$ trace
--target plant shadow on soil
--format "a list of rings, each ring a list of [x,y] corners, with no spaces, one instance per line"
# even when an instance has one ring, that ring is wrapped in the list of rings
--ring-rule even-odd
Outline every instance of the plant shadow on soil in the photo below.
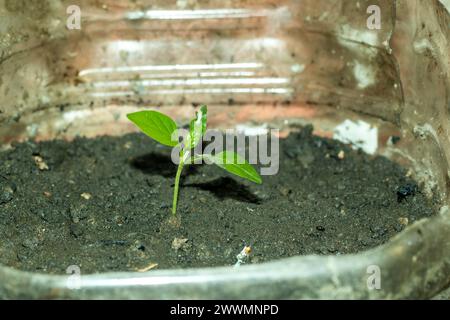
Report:
[[[182,187],[192,187],[211,192],[214,195],[221,200],[228,199],[232,199],[239,202],[244,202],[256,204],[261,204],[262,200],[260,198],[250,191],[248,187],[238,182],[232,178],[228,177],[222,177],[203,183],[197,183],[183,184]]]
[[[370,156],[341,143],[311,135],[312,128],[308,126],[280,141],[280,167],[277,175],[264,177],[261,186],[233,176],[212,165],[192,165],[184,168],[176,219],[170,214],[176,166],[170,160],[170,149],[159,145],[141,133],[129,134],[119,137],[77,138],[71,142],[57,140],[37,143],[32,141],[14,144],[12,149],[0,153],[0,251],[0,263],[18,269],[39,272],[64,274],[69,266],[78,265],[83,274],[112,271],[142,271],[152,267],[160,269],[233,265],[244,245],[253,244],[249,263],[258,263],[291,256],[311,254],[340,254],[355,253],[384,243],[411,223],[434,213],[433,206],[403,168],[381,156]],[[36,157],[43,160],[49,169],[38,167]]]
[[[133,167],[142,171],[143,173],[153,175],[160,175],[167,178],[171,178],[175,177],[176,172],[177,168],[172,162],[171,157],[165,154],[151,152],[153,153],[149,153],[135,157],[136,158],[131,159],[130,163]],[[190,174],[196,174],[198,169],[194,166],[186,166],[184,169]]]
[[[186,175],[198,174],[198,166],[185,166],[184,170],[184,174],[181,179],[180,187],[192,187],[211,192],[213,194],[220,200],[229,199],[233,199],[237,201],[259,204],[261,203],[261,199],[254,194],[243,184],[229,177],[221,177],[214,180],[203,183],[197,183],[183,184]],[[175,176],[177,167],[173,165],[171,158],[167,155],[159,153],[150,153],[134,158],[130,161],[132,166],[140,170],[146,174],[153,175],[160,175],[167,178],[172,178]]]

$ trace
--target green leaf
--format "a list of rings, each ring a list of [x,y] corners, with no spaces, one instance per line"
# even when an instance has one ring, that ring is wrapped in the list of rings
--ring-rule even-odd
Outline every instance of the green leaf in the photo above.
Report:
[[[168,116],[156,111],[148,110],[150,111],[140,111],[128,114],[127,115],[128,119],[134,123],[137,127],[147,135],[161,144],[173,147],[177,145],[179,141],[173,141],[172,136],[173,132],[177,129],[176,123]]]
[[[190,121],[190,144],[191,148],[194,148],[199,142],[205,133],[206,132],[207,120],[207,107],[206,105],[202,105],[199,110],[196,114],[196,118]]]
[[[249,164],[236,153],[229,151],[224,151],[212,156],[208,156],[208,159],[218,166],[233,174],[261,185],[262,181],[260,176],[254,168],[254,167]]]

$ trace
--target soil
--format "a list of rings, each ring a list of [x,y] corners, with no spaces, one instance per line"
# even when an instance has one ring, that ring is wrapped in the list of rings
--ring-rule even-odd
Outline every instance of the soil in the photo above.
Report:
[[[368,155],[335,141],[314,136],[310,126],[280,141],[280,167],[277,176],[263,176],[263,184],[257,185],[229,174],[213,165],[188,166],[183,172],[177,218],[172,217],[170,211],[176,166],[170,160],[170,148],[159,145],[143,134],[129,134],[121,137],[77,138],[71,142],[60,140],[36,143],[31,141],[15,144],[11,149],[0,154],[0,263],[19,269],[37,272],[65,274],[68,266],[77,265],[83,274],[110,271],[140,271],[157,269],[233,265],[244,245],[250,245],[252,249],[248,263],[256,263],[296,255],[353,253],[380,245],[414,221],[433,214],[432,206],[403,168],[383,157]]]

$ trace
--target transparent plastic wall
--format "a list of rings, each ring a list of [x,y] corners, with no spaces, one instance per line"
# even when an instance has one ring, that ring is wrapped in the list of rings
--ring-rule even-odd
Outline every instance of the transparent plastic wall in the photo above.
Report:
[[[89,104],[93,107],[106,105],[177,106],[200,102],[217,105],[319,104],[358,110],[393,121],[398,119],[402,95],[395,59],[390,55],[389,42],[394,24],[394,7],[391,1],[275,1],[93,1],[4,1],[3,15],[10,18],[1,20],[1,32],[6,32],[0,45],[2,60],[2,78],[0,91],[5,102],[1,119],[17,116],[32,108],[41,110],[69,104]],[[382,15],[382,29],[368,30],[366,8],[374,4],[378,5]],[[66,25],[70,15],[65,12],[70,4],[77,4],[81,11],[80,29],[68,30]]]

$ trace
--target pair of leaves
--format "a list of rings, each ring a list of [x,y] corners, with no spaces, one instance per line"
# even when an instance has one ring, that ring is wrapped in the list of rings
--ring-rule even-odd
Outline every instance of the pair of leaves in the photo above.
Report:
[[[171,140],[177,127],[176,122],[166,115],[156,111],[139,111],[127,115],[128,119],[134,123],[138,128],[151,138],[164,145],[174,147],[178,145],[178,141]],[[259,184],[262,182],[261,178],[254,168],[244,160],[236,153],[230,151],[226,151],[213,155],[202,155],[213,163],[231,173]],[[206,131],[207,115],[207,105],[202,105],[197,113],[195,118],[190,123],[190,129],[186,144],[188,145],[183,148],[185,152],[193,148],[199,143]]]

